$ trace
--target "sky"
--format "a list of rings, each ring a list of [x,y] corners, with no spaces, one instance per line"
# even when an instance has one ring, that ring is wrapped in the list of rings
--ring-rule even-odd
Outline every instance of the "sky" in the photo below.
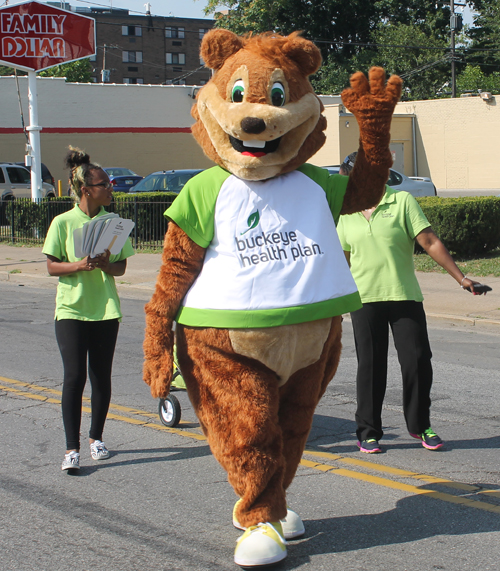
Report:
[[[151,7],[151,12],[153,15],[195,18],[206,18],[203,12],[203,8],[208,4],[205,0],[149,0]],[[147,0],[96,0],[95,2],[78,0],[66,0],[73,6],[101,6],[127,9],[135,12],[144,14],[146,11],[145,5]]]

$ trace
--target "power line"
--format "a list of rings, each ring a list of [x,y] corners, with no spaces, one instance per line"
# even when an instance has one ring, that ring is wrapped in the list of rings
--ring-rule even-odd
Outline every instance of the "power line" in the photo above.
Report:
[[[362,47],[387,48],[412,49],[435,51],[444,51],[451,50],[450,46],[444,46],[440,47],[412,45],[398,44],[385,44],[362,42],[354,42],[314,39],[310,39],[315,43],[325,43],[333,45],[343,45],[341,46],[352,45]],[[496,52],[500,52],[500,48],[473,48],[466,46],[457,46],[454,51],[473,51]]]

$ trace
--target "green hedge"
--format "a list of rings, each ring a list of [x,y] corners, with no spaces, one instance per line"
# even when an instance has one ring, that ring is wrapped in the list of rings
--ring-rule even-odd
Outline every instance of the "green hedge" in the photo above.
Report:
[[[417,200],[435,232],[452,254],[461,257],[481,256],[492,250],[500,247],[500,197],[464,197],[458,198],[422,197]],[[163,214],[166,209],[173,201],[178,194],[153,192],[136,194],[116,193],[109,210],[117,213],[122,217],[132,219],[136,225],[133,232],[132,239],[136,247],[147,246],[162,241],[167,228],[167,222]],[[72,208],[74,204],[66,197],[42,200],[38,203],[34,203],[29,199],[21,199],[3,204],[6,223],[13,228],[9,235],[14,239],[43,239],[53,218],[57,215]]]
[[[115,193],[114,201],[109,210],[116,212],[119,216],[133,220],[136,226],[135,226],[132,237],[136,246],[138,242],[147,242],[163,240],[165,234],[167,229],[167,221],[163,214],[176,197],[178,193],[166,192],[151,192],[137,194]]]
[[[69,202],[68,197],[62,197],[60,198],[45,198],[36,203],[27,198],[17,199],[14,201],[8,201],[5,210],[5,216],[8,223],[14,225],[16,236],[22,238],[40,238],[45,237],[48,229],[54,217],[72,208],[73,204]]]
[[[500,197],[463,197],[457,198],[423,197],[417,199],[432,228],[451,253],[460,256],[480,256],[500,246]]]

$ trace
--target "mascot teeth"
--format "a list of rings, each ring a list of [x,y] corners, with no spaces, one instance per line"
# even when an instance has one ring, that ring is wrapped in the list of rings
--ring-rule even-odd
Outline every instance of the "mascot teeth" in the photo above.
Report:
[[[247,141],[243,141],[242,140],[243,146],[253,148],[265,148],[265,141],[255,140],[251,140]]]

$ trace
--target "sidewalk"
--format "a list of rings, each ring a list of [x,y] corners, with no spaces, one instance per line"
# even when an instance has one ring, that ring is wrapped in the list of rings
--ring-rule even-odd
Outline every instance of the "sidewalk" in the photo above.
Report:
[[[494,290],[485,296],[474,296],[459,287],[453,279],[446,274],[418,272],[418,279],[425,297],[424,306],[429,320],[435,319],[472,325],[489,325],[500,326],[500,278],[483,278],[476,280],[488,283]],[[10,246],[0,243],[0,280],[19,285],[35,285],[41,287],[56,288],[57,279],[48,275],[46,268],[46,258],[39,247]],[[161,254],[139,254],[130,257],[125,275],[116,279],[120,295],[128,297],[132,294],[146,300],[152,295],[161,261]]]

